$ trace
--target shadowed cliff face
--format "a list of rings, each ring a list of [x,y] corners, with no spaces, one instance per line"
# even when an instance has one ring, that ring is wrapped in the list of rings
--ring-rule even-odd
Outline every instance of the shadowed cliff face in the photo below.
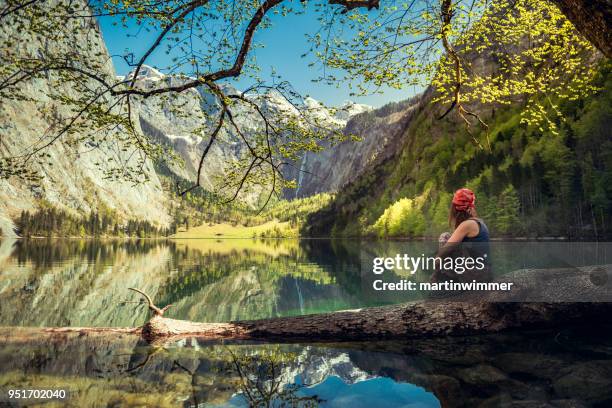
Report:
[[[148,345],[129,335],[54,335],[48,338],[32,338],[26,329],[0,333],[0,364],[3,368],[0,385],[10,388],[27,388],[33,385],[69,389],[72,402],[87,406],[110,403],[153,403],[157,406],[191,405],[204,402],[242,406],[261,398],[278,402],[317,397],[322,407],[351,402],[352,407],[379,405],[391,407],[415,404],[426,407],[607,407],[612,401],[612,345],[609,339],[609,327],[600,327],[596,332],[582,328],[567,328],[561,331],[470,337],[427,339],[408,342],[367,342],[363,343],[262,345],[239,343],[221,345],[194,338],[161,345]]]
[[[396,149],[401,143],[402,132],[415,115],[424,99],[421,94],[410,99],[397,103],[392,103],[381,108],[357,114],[348,121],[343,132],[348,136],[352,135],[357,136],[359,140],[348,140],[333,146],[326,146],[325,150],[315,153],[309,152],[304,155],[296,167],[294,176],[297,181],[297,188],[286,193],[289,198],[301,198],[324,192],[336,192],[362,175],[365,170],[393,155]]]

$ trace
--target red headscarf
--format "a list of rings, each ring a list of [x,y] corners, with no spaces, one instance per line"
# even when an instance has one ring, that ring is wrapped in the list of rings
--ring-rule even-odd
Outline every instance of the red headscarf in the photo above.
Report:
[[[465,188],[461,188],[456,191],[453,197],[452,203],[455,209],[459,211],[467,211],[471,208],[474,208],[475,196],[473,192],[469,189]]]

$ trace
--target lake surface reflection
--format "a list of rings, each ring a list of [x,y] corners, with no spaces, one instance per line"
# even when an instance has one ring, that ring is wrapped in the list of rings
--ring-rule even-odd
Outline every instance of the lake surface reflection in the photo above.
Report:
[[[127,287],[137,287],[152,295],[158,305],[174,304],[167,313],[169,317],[207,322],[294,315],[362,307],[408,299],[365,296],[362,282],[363,259],[400,253],[432,253],[436,243],[320,240],[225,240],[203,239],[176,241],[123,241],[37,240],[0,242],[0,327],[0,364],[0,390],[19,388],[67,389],[69,397],[59,405],[76,406],[198,406],[233,407],[259,406],[390,407],[496,407],[501,406],[606,407],[612,405],[612,330],[602,326],[587,332],[579,329],[479,337],[427,339],[410,341],[327,344],[301,344],[213,343],[197,338],[152,345],[128,334],[39,334],[31,326],[140,326],[149,317],[146,307]],[[499,271],[524,267],[530,255],[502,248],[494,254]],[[594,246],[586,245],[582,263],[609,263],[610,248],[591,254]],[[543,263],[541,253],[534,255],[529,266],[565,266],[561,256]],[[428,279],[419,272],[416,279]]]
[[[371,258],[406,253],[415,255],[435,253],[436,242],[415,242],[283,239],[266,241],[247,239],[211,239],[116,241],[69,240],[0,241],[0,326],[138,326],[146,321],[148,310],[128,287],[136,287],[150,294],[159,306],[173,304],[167,313],[169,317],[205,322],[218,322],[315,313],[401,302],[418,298],[420,293],[373,293],[370,282],[374,277],[371,271]],[[493,246],[494,271],[501,273],[527,267],[535,268],[612,263],[612,249],[609,243],[539,243],[535,250],[533,244],[506,244]],[[414,278],[418,280],[429,280],[429,273],[418,272]],[[399,280],[403,271],[397,271]]]
[[[274,240],[270,241],[201,239],[180,241],[119,241],[39,240],[3,242],[0,249],[0,326],[139,326],[146,320],[148,310],[128,287],[139,288],[149,293],[159,305],[173,304],[167,314],[171,317],[199,321],[223,321],[293,315],[365,306],[360,298],[359,261],[359,243],[350,243],[339,246],[333,241]]]

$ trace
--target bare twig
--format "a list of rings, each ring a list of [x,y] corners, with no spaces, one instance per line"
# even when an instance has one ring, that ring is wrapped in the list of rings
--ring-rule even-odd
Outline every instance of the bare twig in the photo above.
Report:
[[[173,305],[170,304],[165,306],[166,307],[161,308],[157,307],[153,302],[150,296],[141,290],[136,288],[127,288],[140,294],[147,300],[149,309],[152,311],[155,316],[163,316],[164,312]]]

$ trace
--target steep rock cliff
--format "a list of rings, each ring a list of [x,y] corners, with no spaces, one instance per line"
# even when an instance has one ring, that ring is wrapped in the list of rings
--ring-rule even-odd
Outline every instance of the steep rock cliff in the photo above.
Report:
[[[128,157],[129,152],[122,152],[118,144],[105,138],[98,143],[82,139],[83,134],[76,132],[54,142],[47,148],[48,157],[41,164],[32,159],[32,165],[42,178],[32,184],[16,178],[0,180],[0,228],[4,235],[14,235],[14,226],[12,222],[22,210],[35,210],[42,200],[53,206],[80,214],[87,214],[103,207],[113,210],[123,219],[132,218],[146,220],[161,226],[168,224],[167,203],[158,178],[151,163],[147,162],[144,171],[149,179],[146,183],[134,185],[129,182],[108,179],[104,164],[111,154],[128,164],[134,161]],[[51,135],[60,128],[55,121],[59,117],[70,117],[69,108],[53,98],[53,94],[59,92],[77,98],[79,93],[71,84],[56,85],[59,78],[54,72],[45,77],[34,79],[24,83],[19,90],[21,100],[3,99],[0,105],[0,155],[7,157],[22,155],[31,150],[31,146],[39,146],[49,141]],[[93,23],[75,19],[65,25],[65,37],[59,42],[49,38],[29,37],[22,33],[17,33],[14,25],[3,23],[0,29],[0,43],[7,44],[18,35],[20,40],[13,43],[13,50],[22,58],[45,52],[63,53],[70,49],[78,49],[83,58],[78,64],[94,63],[104,69],[103,74],[110,78],[114,77],[114,70],[98,27]],[[85,24],[89,25],[87,30],[82,29]]]

